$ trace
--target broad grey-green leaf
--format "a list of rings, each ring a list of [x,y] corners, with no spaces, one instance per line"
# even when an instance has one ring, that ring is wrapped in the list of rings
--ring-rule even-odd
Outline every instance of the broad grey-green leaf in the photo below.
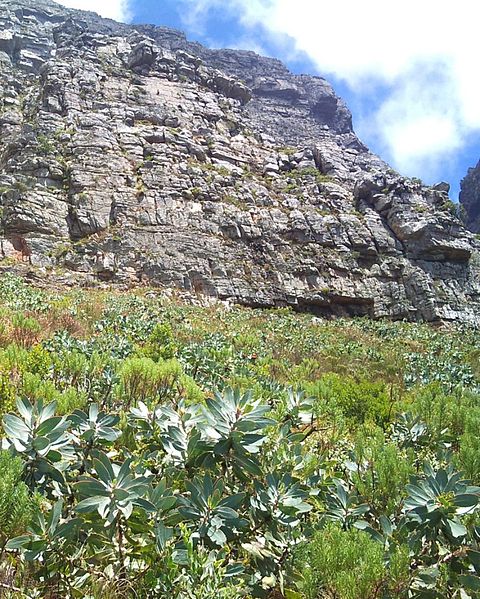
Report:
[[[475,495],[466,493],[462,494],[455,495],[454,500],[455,505],[459,507],[473,507],[479,503],[479,497]]]
[[[105,476],[107,480],[112,481],[115,479],[115,475],[114,470],[112,464],[110,460],[106,454],[102,452],[98,452],[97,457],[94,461],[95,468],[98,473],[97,466],[102,470],[102,474],[106,472]]]
[[[32,443],[32,446],[36,451],[41,452],[46,449],[50,446],[50,441],[47,437],[39,436],[34,439]]]
[[[21,419],[14,415],[8,414],[3,417],[4,428],[8,438],[15,438],[27,441],[30,434],[30,430],[27,426]]]
[[[472,575],[459,575],[459,581],[461,585],[465,588],[469,590],[476,591],[480,591],[480,578],[476,576]]]
[[[90,497],[78,503],[75,509],[78,513],[87,513],[95,511],[106,507],[110,503],[110,499],[107,497],[103,497],[98,496],[94,497]]]
[[[166,544],[173,536],[173,529],[166,527],[162,522],[158,522],[155,527],[155,535],[158,547],[161,551],[165,548]]]
[[[105,496],[109,494],[107,487],[102,482],[92,478],[88,478],[90,479],[82,480],[76,483],[76,487],[80,494],[84,496],[89,497],[100,495]]]
[[[447,521],[447,525],[451,534],[454,538],[457,538],[465,536],[467,534],[467,530],[465,526],[459,523],[449,519]]]
[[[22,535],[17,537],[16,537],[7,542],[6,546],[5,546],[7,550],[18,550],[24,548],[31,540],[31,536],[27,535]]]

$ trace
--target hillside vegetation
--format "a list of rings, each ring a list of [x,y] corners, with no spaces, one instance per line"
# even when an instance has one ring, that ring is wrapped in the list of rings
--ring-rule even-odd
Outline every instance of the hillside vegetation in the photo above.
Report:
[[[0,457],[0,597],[93,598],[238,599],[242,597],[301,599],[480,598],[480,338],[477,330],[465,326],[439,327],[363,319],[326,321],[288,310],[262,311],[217,304],[204,307],[156,292],[38,291],[14,276],[2,275],[0,287],[0,415],[3,421]]]

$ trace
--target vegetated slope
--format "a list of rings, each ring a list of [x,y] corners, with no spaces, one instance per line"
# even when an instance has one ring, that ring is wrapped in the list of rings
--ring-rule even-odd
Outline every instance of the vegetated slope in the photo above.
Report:
[[[429,188],[398,175],[359,141],[352,129],[350,112],[323,78],[292,75],[280,62],[247,52],[209,49],[188,42],[180,32],[160,27],[122,25],[85,12],[69,10],[46,0],[0,0],[0,185],[3,229],[2,252],[6,266],[24,261],[39,273],[73,283],[103,281],[127,285],[143,283],[183,288],[253,306],[291,306],[319,314],[360,315],[416,320],[479,320],[479,243],[453,215],[446,185]]]
[[[464,214],[465,225],[467,228],[475,233],[480,233],[480,161],[476,166],[469,169],[467,174],[461,182],[461,189],[459,198]]]
[[[216,303],[203,308],[149,291],[143,294],[81,291],[48,294],[26,286],[20,279],[6,275],[0,281],[3,304],[0,315],[0,439],[6,451],[0,451],[0,586],[2,597],[69,597],[160,599],[234,599],[258,597],[297,599],[385,599],[439,597],[476,597],[480,580],[478,516],[480,503],[480,447],[477,434],[480,415],[479,329],[463,326],[436,328],[418,324],[375,322],[367,319],[326,321],[286,310],[258,311]]]

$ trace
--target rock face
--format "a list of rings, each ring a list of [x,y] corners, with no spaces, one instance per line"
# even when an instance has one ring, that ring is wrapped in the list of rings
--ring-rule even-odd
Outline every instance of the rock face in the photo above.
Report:
[[[248,52],[208,49],[187,41],[182,33],[161,27],[122,25],[86,12],[69,10],[47,0],[0,0],[0,186],[2,214],[1,248],[4,264],[25,262],[49,276],[72,272],[76,281],[173,286],[254,306],[289,305],[323,315],[364,315],[434,321],[440,319],[480,321],[480,244],[451,213],[446,187],[427,188],[394,172],[359,141],[352,128],[350,111],[323,78],[291,74],[280,62]]]
[[[466,227],[471,231],[475,233],[480,233],[480,160],[475,167],[469,169],[467,174],[461,183],[460,200],[465,218]]]

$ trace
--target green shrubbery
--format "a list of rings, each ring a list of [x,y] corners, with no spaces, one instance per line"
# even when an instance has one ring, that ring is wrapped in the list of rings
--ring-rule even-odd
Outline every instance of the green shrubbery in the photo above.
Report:
[[[361,430],[355,439],[352,454],[352,481],[360,494],[378,514],[392,515],[400,507],[405,494],[405,490],[411,476],[415,474],[414,461],[415,457],[411,448],[402,449],[396,443],[386,440],[381,430],[365,431]]]
[[[285,598],[290,599],[474,599],[480,593],[480,449],[478,430],[480,423],[480,337],[476,328],[429,326],[359,320],[323,322],[289,310],[259,311],[217,306],[202,308],[131,293],[72,292],[61,295],[36,291],[9,275],[0,281],[5,305],[0,310],[0,441],[7,451],[0,451],[0,585],[8,597],[115,597],[195,599]]]
[[[465,473],[466,477],[480,485],[480,406],[477,406],[469,411],[465,417],[463,430],[461,435],[458,440],[458,454],[456,458],[456,463],[459,469]]]
[[[13,456],[9,451],[0,451],[0,560],[3,556],[7,542],[15,537],[24,533],[31,522],[34,514],[38,507],[37,502],[37,498],[32,496],[26,484],[22,481],[22,477],[24,465],[21,459]]]
[[[141,353],[155,361],[172,359],[177,355],[177,348],[171,326],[165,323],[162,324],[158,323],[154,327],[146,342],[141,349]]]
[[[395,406],[391,405],[391,400],[385,382],[373,382],[363,379],[357,380],[351,377],[333,374],[324,375],[313,383],[305,384],[305,391],[317,400],[321,412],[326,411],[333,406],[340,409],[345,418],[356,423],[363,423],[370,421],[380,424],[388,423],[395,411]]]
[[[163,401],[168,398],[177,400],[183,398],[188,402],[202,400],[203,393],[192,377],[185,374],[181,365],[176,359],[165,359],[159,358],[155,361],[146,357],[133,357],[125,359],[119,371],[119,384],[116,391],[117,399],[127,407],[136,405],[139,401],[152,405]]]
[[[394,597],[407,597],[406,591],[409,578],[409,562],[408,551],[402,548],[393,553],[387,563],[384,557],[384,548],[366,533],[355,529],[343,530],[336,524],[331,523],[316,533],[310,541],[296,550],[294,562],[299,580],[297,584],[301,592],[297,594],[290,594],[292,598],[318,599],[324,597],[330,597],[338,599],[379,599],[387,596]]]

